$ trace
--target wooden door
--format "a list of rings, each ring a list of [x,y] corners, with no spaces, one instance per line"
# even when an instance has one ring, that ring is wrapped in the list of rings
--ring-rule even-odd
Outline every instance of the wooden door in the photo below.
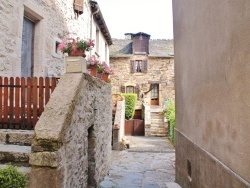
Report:
[[[152,85],[151,96],[151,105],[159,105],[159,84],[154,84]]]
[[[29,19],[25,17],[24,18],[23,23],[22,40],[21,59],[21,76],[24,77],[32,77],[33,75],[34,60],[33,56],[34,50],[34,31],[35,23],[33,22]]]
[[[145,131],[144,130],[144,121],[139,119],[133,119],[131,120],[125,120],[125,135],[136,136],[144,136]]]

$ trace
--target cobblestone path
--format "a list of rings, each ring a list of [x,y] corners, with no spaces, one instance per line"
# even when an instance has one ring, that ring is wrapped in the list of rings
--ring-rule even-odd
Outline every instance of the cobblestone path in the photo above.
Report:
[[[130,144],[130,148],[126,150],[122,151],[112,151],[112,164],[109,173],[101,183],[100,182],[99,188],[165,188],[167,182],[174,182],[175,178],[175,171],[174,167],[175,159],[175,151],[173,146],[166,137],[126,137]]]

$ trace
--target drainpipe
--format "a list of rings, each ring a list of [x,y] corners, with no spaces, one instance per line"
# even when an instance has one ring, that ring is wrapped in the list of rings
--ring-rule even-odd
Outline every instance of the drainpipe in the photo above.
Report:
[[[98,13],[100,10],[98,4],[97,4],[94,6],[98,9],[96,11],[92,13],[91,18],[91,23],[90,34],[90,38],[92,41],[92,34],[93,32],[92,31],[93,27],[92,29],[93,19],[94,15]],[[90,50],[90,57],[92,55]]]

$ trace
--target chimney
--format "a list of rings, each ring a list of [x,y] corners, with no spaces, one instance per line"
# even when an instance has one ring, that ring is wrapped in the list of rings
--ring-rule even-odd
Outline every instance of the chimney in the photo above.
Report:
[[[131,40],[132,39],[132,35],[134,34],[130,33],[125,33],[124,36],[125,34],[125,39],[127,39]]]

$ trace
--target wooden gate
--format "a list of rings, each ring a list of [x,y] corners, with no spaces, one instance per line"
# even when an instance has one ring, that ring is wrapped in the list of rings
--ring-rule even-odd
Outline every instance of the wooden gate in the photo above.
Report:
[[[139,119],[133,119],[131,120],[125,120],[125,135],[138,136],[144,136],[145,133],[144,128],[144,121]]]
[[[45,106],[49,100],[51,94],[56,86],[56,78],[51,78],[45,77],[47,78],[40,77],[39,79],[35,77],[31,78],[30,77],[26,78],[22,77],[13,78],[3,77],[5,78],[0,77],[0,129],[33,129],[35,126],[44,109]]]

